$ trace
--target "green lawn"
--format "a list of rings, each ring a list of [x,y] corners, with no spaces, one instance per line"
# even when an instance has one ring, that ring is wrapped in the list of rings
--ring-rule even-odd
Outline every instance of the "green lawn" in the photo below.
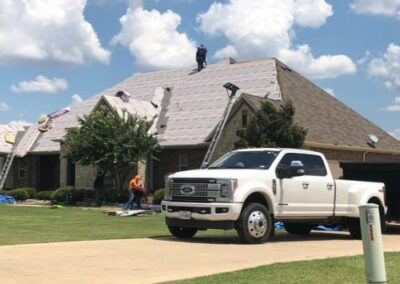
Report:
[[[321,260],[281,263],[233,272],[214,275],[187,280],[174,282],[170,283],[190,284],[201,283],[201,284],[214,283],[278,283],[321,284],[319,283],[328,284],[335,283],[339,284],[350,283],[366,283],[363,256],[356,256],[354,257],[345,257]],[[387,276],[388,283],[400,283],[400,271],[399,267],[400,259],[400,253],[386,253],[385,256]]]
[[[0,245],[71,241],[113,239],[136,238],[171,236],[164,223],[164,219],[163,215],[135,217],[122,217],[110,216],[98,210],[67,207],[60,209],[51,209],[48,207],[28,207],[22,206],[0,205]],[[199,237],[213,235],[222,237],[227,235],[234,236],[236,231],[225,232],[217,230],[211,230],[204,232],[198,232]]]

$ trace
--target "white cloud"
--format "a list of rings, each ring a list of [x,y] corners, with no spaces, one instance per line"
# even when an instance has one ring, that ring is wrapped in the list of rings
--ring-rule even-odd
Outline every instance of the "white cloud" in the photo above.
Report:
[[[42,75],[38,75],[35,80],[19,82],[17,85],[13,85],[9,88],[15,93],[28,92],[36,92],[51,93],[55,93],[64,90],[68,89],[68,84],[66,80],[62,78],[56,78],[50,79]]]
[[[6,112],[11,110],[11,108],[4,102],[0,101],[0,112]]]
[[[396,97],[391,105],[388,106],[384,108],[384,111],[389,112],[400,112],[400,97]]]
[[[350,74],[355,73],[357,68],[353,61],[348,57],[344,55],[323,55],[318,58],[314,58],[310,48],[308,45],[300,45],[296,50],[288,49],[284,49],[278,52],[278,57],[289,65],[293,66],[300,71],[305,75],[309,77],[317,79],[330,78],[334,78],[340,75],[345,74]]]
[[[219,50],[215,53],[214,57],[220,59],[230,57],[237,57],[238,55],[238,53],[235,47],[231,45],[227,45],[227,46]]]
[[[394,89],[400,89],[400,46],[393,43],[391,43],[383,55],[379,57],[375,58],[371,60],[368,66],[367,72],[369,76],[374,77],[379,77],[384,79],[384,84],[387,88]]]
[[[223,35],[230,41],[229,45],[233,47],[241,57],[247,58],[262,57],[277,57],[281,59],[287,64],[308,76],[315,78],[332,78],[342,75],[356,72],[356,66],[350,58],[344,55],[323,55],[316,58],[311,52],[311,48],[305,44],[294,47],[292,41],[295,36],[294,27],[299,26],[313,28],[318,28],[326,22],[327,18],[333,15],[332,7],[323,0],[260,0],[256,1],[238,0],[230,0],[226,3],[213,3],[206,12],[199,15],[198,20],[201,30],[211,36]]]
[[[42,0],[0,0],[0,21],[1,25],[0,34],[0,64],[32,63],[33,62],[51,64],[58,64],[81,65],[88,62],[97,61],[108,64],[110,56],[110,52],[102,47],[97,35],[90,23],[85,20],[84,13],[84,9],[86,5],[86,0],[60,0],[56,1]]]
[[[81,97],[77,94],[74,94],[72,97],[72,105],[75,105],[83,101]]]
[[[181,17],[177,14],[170,10],[162,13],[156,10],[147,11],[140,7],[135,9],[131,8],[127,9],[126,14],[120,18],[122,28],[119,34],[114,37],[112,43],[119,43],[129,48],[130,52],[135,58],[137,64],[143,67],[151,69],[159,69],[192,65],[195,61],[196,43],[188,38],[187,34],[178,32],[177,29],[181,21]]]
[[[324,88],[324,91],[331,95],[331,96],[336,97],[336,95],[333,89],[329,88]]]
[[[400,128],[398,129],[396,129],[391,132],[388,133],[390,134],[398,140],[400,140]]]
[[[352,10],[359,14],[384,15],[387,16],[399,16],[400,8],[400,0],[355,0],[350,6]]]

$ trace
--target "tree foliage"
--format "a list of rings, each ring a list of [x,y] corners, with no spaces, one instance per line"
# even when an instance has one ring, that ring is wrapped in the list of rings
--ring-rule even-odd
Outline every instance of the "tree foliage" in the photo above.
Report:
[[[70,130],[66,136],[65,142],[67,151],[66,157],[85,166],[91,165],[112,173],[115,186],[118,191],[122,189],[124,183],[130,171],[137,168],[137,163],[152,154],[154,150],[158,145],[157,138],[148,132],[152,125],[152,121],[147,121],[124,112],[122,117],[114,110],[107,110],[101,109],[79,119],[80,128]]]
[[[303,145],[307,131],[300,126],[294,123],[294,119],[295,109],[293,105],[290,101],[280,106],[277,110],[272,103],[268,101],[265,101],[259,110],[257,110],[250,120],[246,128],[238,129],[237,134],[240,139],[235,144],[235,148],[260,147],[271,147],[294,148],[299,148]]]

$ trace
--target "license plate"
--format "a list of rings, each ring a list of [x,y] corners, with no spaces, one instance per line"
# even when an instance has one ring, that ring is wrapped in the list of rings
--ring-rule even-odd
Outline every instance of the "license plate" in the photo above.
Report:
[[[189,211],[179,211],[179,217],[180,219],[184,219],[188,220],[186,219],[191,219],[191,212]]]

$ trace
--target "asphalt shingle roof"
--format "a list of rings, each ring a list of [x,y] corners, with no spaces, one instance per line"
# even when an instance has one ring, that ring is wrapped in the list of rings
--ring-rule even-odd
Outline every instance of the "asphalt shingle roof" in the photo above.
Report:
[[[277,69],[278,79],[282,95],[282,102],[273,102],[277,106],[286,101],[291,100],[296,108],[295,121],[300,125],[308,130],[306,138],[306,142],[312,142],[324,144],[365,148],[374,151],[366,142],[370,142],[369,135],[372,134],[380,138],[379,142],[375,146],[377,150],[400,152],[400,142],[380,128],[349,107],[314,84],[295,71],[289,68],[277,60]],[[245,95],[247,100],[256,107],[265,99],[249,95]]]

